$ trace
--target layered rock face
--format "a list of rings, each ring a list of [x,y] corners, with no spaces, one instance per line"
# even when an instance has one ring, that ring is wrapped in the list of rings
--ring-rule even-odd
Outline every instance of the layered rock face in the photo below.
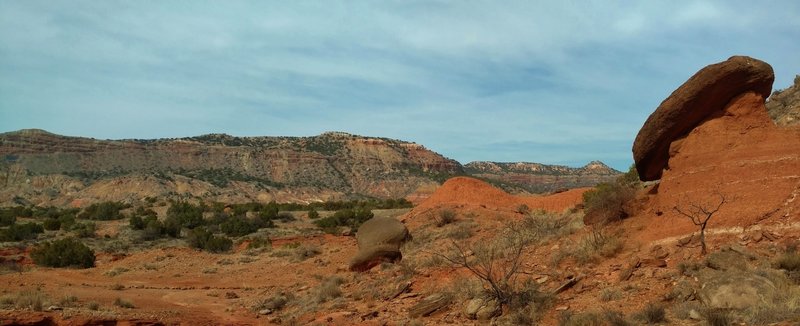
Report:
[[[33,202],[40,202],[52,197],[95,198],[105,200],[126,200],[138,197],[140,192],[152,196],[166,196],[171,193],[236,201],[295,199],[308,200],[365,196],[385,198],[399,198],[407,195],[423,185],[436,183],[435,178],[463,173],[461,165],[419,145],[390,139],[362,137],[343,133],[328,133],[313,137],[235,137],[219,134],[177,139],[141,140],[102,140],[60,136],[37,129],[0,134],[0,162],[3,176],[0,180],[0,202],[8,201],[13,197],[31,197]],[[127,185],[122,194],[110,196],[105,192],[93,192],[91,187],[109,182]],[[69,191],[62,191],[64,181],[73,185]],[[32,187],[37,181],[45,187]],[[153,194],[151,189],[161,189]]]
[[[507,191],[514,192],[518,188],[530,193],[542,193],[558,191],[568,189],[593,186],[599,183],[612,181],[622,173],[598,161],[593,161],[582,167],[576,168],[559,165],[548,165],[536,163],[522,162],[505,163],[495,162],[476,161],[465,165],[465,171],[471,175],[490,180]]]
[[[797,218],[800,213],[800,167],[800,128],[782,128],[775,125],[768,115],[764,103],[769,90],[764,88],[773,78],[764,74],[773,70],[764,63],[747,57],[734,57],[725,62],[704,68],[672,94],[647,121],[637,137],[634,147],[637,169],[643,173],[643,180],[649,180],[657,177],[661,179],[651,206],[657,215],[665,214],[676,219],[685,219],[674,212],[675,207],[686,210],[691,204],[713,209],[719,202],[720,195],[727,199],[712,222],[712,226],[749,226],[765,220],[779,221]],[[685,227],[684,223],[676,223],[674,219],[655,219],[653,227],[665,233],[675,233],[671,229]],[[732,65],[743,69],[743,73],[698,85],[697,80],[709,81],[719,74],[719,69]],[[667,130],[676,130],[677,126],[690,129],[685,134],[668,137]],[[664,104],[680,102],[679,110]],[[696,111],[704,111],[705,117],[699,120]],[[734,94],[731,98],[723,102],[727,94]],[[657,142],[647,137],[659,138]]]

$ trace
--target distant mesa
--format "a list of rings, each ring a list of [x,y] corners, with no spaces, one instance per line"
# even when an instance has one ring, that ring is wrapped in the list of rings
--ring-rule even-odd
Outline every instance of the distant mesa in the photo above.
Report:
[[[753,92],[766,99],[770,94],[774,78],[773,67],[762,61],[744,56],[734,56],[725,61],[707,66],[696,73],[664,100],[645,122],[633,143],[633,153],[636,166],[642,181],[660,180],[663,170],[667,165],[671,143],[683,137],[703,121],[721,115],[726,105],[735,97],[747,92]]]

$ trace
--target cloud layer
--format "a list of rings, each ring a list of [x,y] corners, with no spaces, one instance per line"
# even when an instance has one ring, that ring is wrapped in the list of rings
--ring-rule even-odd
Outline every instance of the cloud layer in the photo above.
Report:
[[[776,70],[776,88],[787,87],[800,68],[800,4],[794,1],[771,2],[760,7],[745,1],[679,1],[667,2],[562,1],[545,4],[528,1],[397,1],[391,2],[319,1],[132,2],[102,1],[4,1],[0,3],[0,131],[39,127],[57,133],[103,138],[145,138],[191,136],[218,131],[236,135],[313,135],[332,130],[415,141],[465,163],[472,160],[525,161],[579,165],[598,158],[622,170],[631,163],[630,145],[643,121],[665,97],[699,68],[735,54],[749,55],[770,62]]]

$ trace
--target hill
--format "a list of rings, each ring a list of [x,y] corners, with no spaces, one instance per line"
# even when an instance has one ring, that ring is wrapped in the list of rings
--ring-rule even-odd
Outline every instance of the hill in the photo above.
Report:
[[[538,163],[522,162],[504,163],[496,162],[476,161],[465,164],[465,170],[468,174],[485,179],[510,192],[523,192],[538,193],[553,192],[568,189],[593,186],[599,183],[611,181],[622,173],[610,167],[599,161],[593,161],[582,167],[576,168],[560,165],[547,165]]]

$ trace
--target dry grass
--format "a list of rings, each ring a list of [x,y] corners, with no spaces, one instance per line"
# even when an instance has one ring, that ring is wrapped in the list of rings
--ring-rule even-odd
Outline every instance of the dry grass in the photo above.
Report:
[[[129,301],[117,297],[114,302],[114,305],[122,308],[131,309],[135,308],[135,305]]]
[[[345,284],[345,280],[341,277],[336,275],[328,278],[323,281],[316,289],[314,294],[314,298],[315,302],[320,303],[326,302],[333,299],[338,298],[342,296],[342,292],[339,285]]]
[[[37,288],[36,290],[26,290],[19,292],[13,300],[15,308],[20,309],[29,309],[35,311],[42,311],[44,306],[49,300],[46,294]]]
[[[122,267],[117,267],[115,268],[104,272],[104,275],[111,277],[114,277],[118,275],[122,274],[129,271],[129,269]]]

